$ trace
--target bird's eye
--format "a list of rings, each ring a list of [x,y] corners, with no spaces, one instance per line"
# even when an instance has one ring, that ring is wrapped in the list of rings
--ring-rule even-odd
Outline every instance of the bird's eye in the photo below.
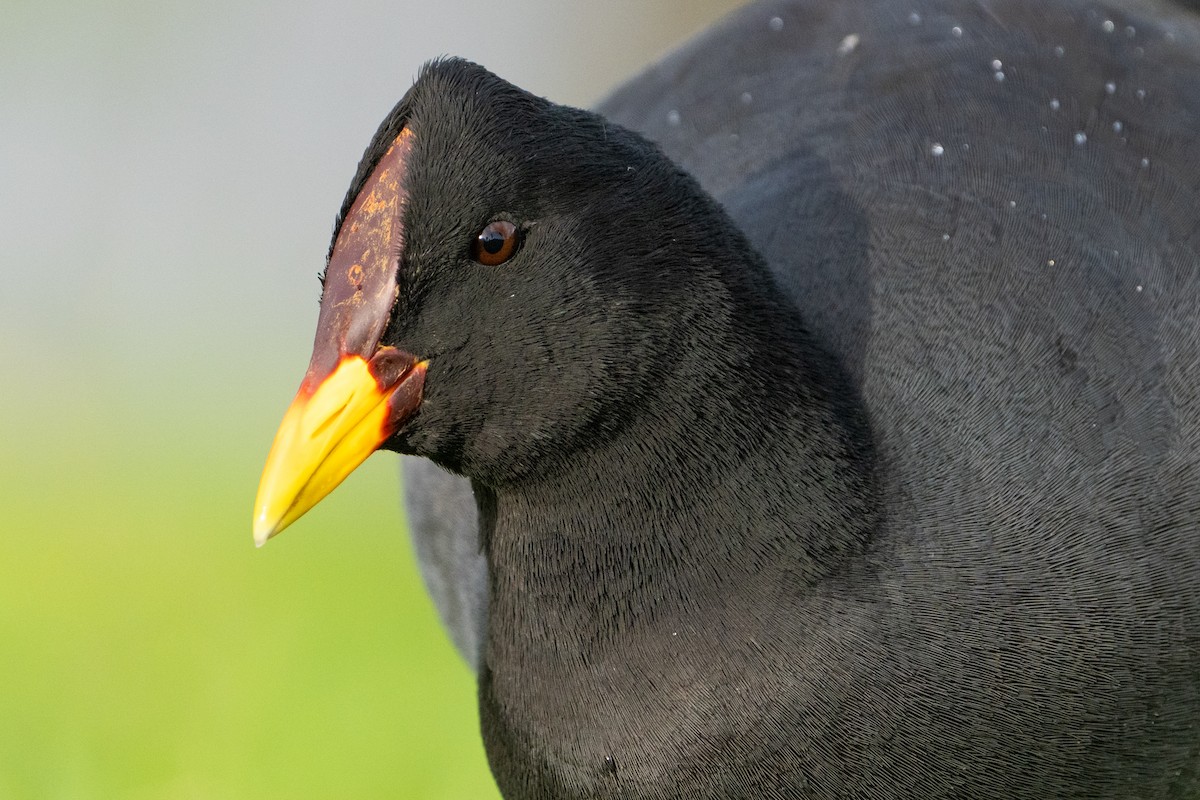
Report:
[[[472,243],[471,254],[474,260],[486,266],[497,266],[510,259],[518,248],[520,236],[516,225],[506,220],[498,220],[490,223],[479,233]]]

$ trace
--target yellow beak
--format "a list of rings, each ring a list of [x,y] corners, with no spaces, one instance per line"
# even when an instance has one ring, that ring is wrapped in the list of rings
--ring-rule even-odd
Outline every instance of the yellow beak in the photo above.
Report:
[[[398,296],[397,276],[404,239],[402,213],[408,198],[404,180],[414,140],[411,129],[404,128],[379,160],[343,219],[328,262],[314,348],[307,374],[277,433],[262,476],[254,508],[253,533],[258,547],[299,518],[339,485],[357,467],[418,409],[424,384],[425,361],[392,347],[378,345]]]
[[[285,414],[266,462],[255,502],[253,533],[258,547],[302,516],[335,488],[392,434],[397,424],[412,414],[418,404],[426,362],[417,363],[391,379],[383,379],[367,360],[357,355],[344,355],[332,372],[311,389],[306,381]]]

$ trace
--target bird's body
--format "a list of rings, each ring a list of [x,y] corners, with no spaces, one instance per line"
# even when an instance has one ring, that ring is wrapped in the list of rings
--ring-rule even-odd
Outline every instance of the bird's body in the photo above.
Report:
[[[1146,1],[1117,8],[1071,1],[770,2],[752,5],[617,92],[600,110],[616,123],[648,135],[719,201],[719,207],[640,139],[595,117],[531,100],[473,66],[447,61],[429,68],[368,150],[346,208],[401,125],[414,129],[413,168],[404,287],[383,342],[430,357],[421,412],[387,446],[431,458],[472,481],[408,460],[414,538],[433,592],[463,653],[479,668],[483,734],[500,789],[511,800],[699,798],[1200,798],[1200,18],[1178,4]],[[513,263],[442,289],[434,243],[499,211],[530,223]],[[468,333],[443,324],[440,297],[452,292]],[[458,169],[467,172],[453,198],[421,196],[421,187],[451,185]],[[482,215],[456,210],[467,198],[491,209]]]

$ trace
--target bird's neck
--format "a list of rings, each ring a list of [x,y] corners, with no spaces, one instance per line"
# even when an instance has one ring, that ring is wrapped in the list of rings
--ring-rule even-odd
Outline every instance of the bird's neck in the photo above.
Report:
[[[741,297],[733,290],[725,326],[710,326],[708,341],[680,357],[617,430],[598,438],[546,475],[496,490],[479,487],[481,519],[492,581],[489,654],[513,665],[549,652],[592,658],[653,631],[718,624],[723,617],[773,613],[823,580],[861,553],[875,522],[870,434],[862,407],[835,360],[807,332],[792,306],[761,281]]]
[[[756,738],[759,732],[731,729],[729,720],[759,718],[729,708],[773,690],[753,676],[791,674],[813,610],[826,595],[821,586],[858,567],[876,521],[870,436],[863,409],[836,362],[808,335],[792,307],[780,298],[759,262],[751,262],[743,289],[732,286],[720,312],[705,316],[703,343],[686,337],[651,391],[641,393],[625,418],[538,476],[501,488],[476,487],[490,576],[488,632],[480,678],[480,710],[486,748],[499,785],[513,797],[671,796],[673,779],[702,757],[704,743]],[[737,666],[766,658],[775,662],[742,670]]]

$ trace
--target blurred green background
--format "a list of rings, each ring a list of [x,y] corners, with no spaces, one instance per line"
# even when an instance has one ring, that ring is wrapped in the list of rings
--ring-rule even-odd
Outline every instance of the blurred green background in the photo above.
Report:
[[[367,139],[426,59],[443,53],[469,56],[521,85],[559,101],[586,105],[730,8],[734,0],[574,3],[546,0],[497,4],[485,2],[195,3],[0,0],[0,798],[495,798],[479,739],[471,675],[447,643],[416,573],[402,523],[395,457],[378,454],[305,519],[261,551],[251,546],[250,513],[261,464],[307,361],[316,314],[317,281],[335,213]]]

